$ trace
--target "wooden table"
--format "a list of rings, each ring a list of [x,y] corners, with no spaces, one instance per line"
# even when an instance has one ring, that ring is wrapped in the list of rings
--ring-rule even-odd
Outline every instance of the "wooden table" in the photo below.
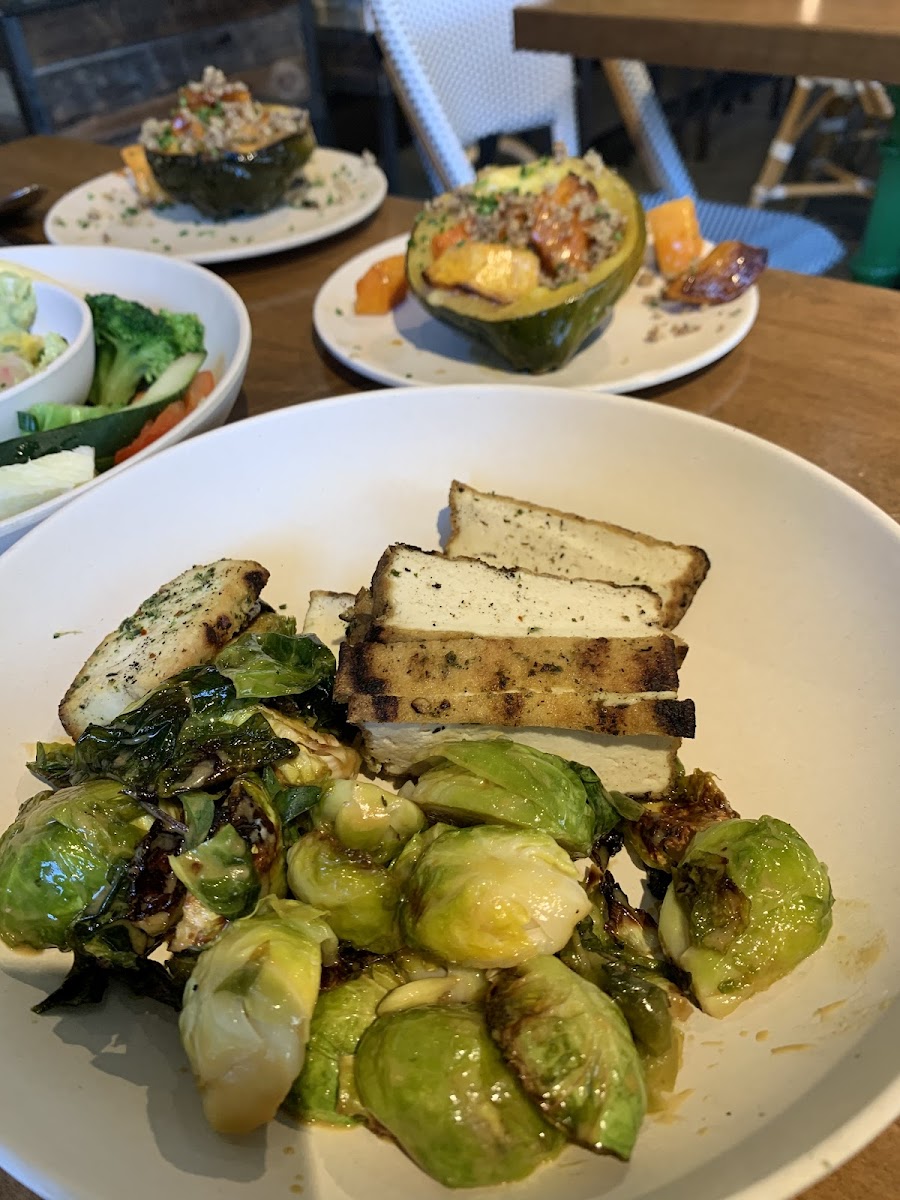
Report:
[[[745,341],[721,361],[687,379],[646,393],[657,402],[690,410],[756,433],[818,463],[900,519],[900,419],[895,386],[900,373],[900,294],[832,280],[814,279],[773,271],[762,276],[760,317]],[[312,304],[318,288],[335,268],[362,249],[408,229],[417,204],[391,197],[376,216],[355,230],[305,250],[222,267],[221,274],[243,295],[253,323],[254,339],[245,385],[234,419],[343,392],[369,390],[374,386],[330,361],[315,344],[311,329]],[[118,165],[115,150],[69,139],[40,137],[0,146],[0,194],[26,182],[41,182],[50,188],[46,203],[23,223],[0,227],[10,242],[42,242],[42,212],[70,187]],[[900,1121],[852,1161],[805,1194],[802,1200],[883,1200],[900,1195]],[[32,1194],[0,1172],[0,1200],[33,1200]]]
[[[900,84],[900,4],[895,0],[547,0],[515,9],[515,37],[517,48],[563,52],[582,57],[611,58],[638,58],[660,65],[755,72],[767,74],[851,77]]]

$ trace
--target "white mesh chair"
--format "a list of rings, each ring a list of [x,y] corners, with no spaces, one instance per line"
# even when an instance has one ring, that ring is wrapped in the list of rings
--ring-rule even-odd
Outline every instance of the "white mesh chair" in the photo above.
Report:
[[[571,59],[567,56],[513,51],[512,0],[368,0],[388,75],[416,138],[417,146],[434,190],[443,191],[472,181],[475,172],[464,148],[487,137],[549,126],[554,141],[563,143],[574,155],[580,151],[574,98],[575,80]]]
[[[438,191],[469,183],[475,175],[464,147],[483,138],[549,125],[555,141],[562,141],[573,154],[580,149],[574,98],[575,75],[569,57],[514,50],[511,0],[368,0],[389,78],[409,122],[432,186]],[[713,241],[735,238],[768,248],[771,266],[813,275],[825,271],[843,256],[844,246],[826,228],[798,215],[758,211],[735,205],[696,200],[703,235]],[[659,193],[641,198],[646,208],[677,196],[696,196],[694,185],[670,133],[645,64],[629,60],[613,60],[603,64],[627,129]]]
[[[647,209],[667,199],[688,195],[694,197],[701,229],[706,238],[714,242],[735,238],[768,249],[770,266],[805,274],[821,274],[844,257],[845,248],[838,238],[822,225],[796,214],[766,211],[737,205],[698,199],[692,180],[670,132],[646,65],[636,60],[606,60],[602,65],[627,130],[653,183],[660,189],[659,193],[641,198]]]

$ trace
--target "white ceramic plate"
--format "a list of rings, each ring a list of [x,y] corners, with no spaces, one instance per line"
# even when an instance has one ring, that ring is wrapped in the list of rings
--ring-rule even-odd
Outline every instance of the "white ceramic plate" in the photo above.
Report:
[[[112,245],[146,250],[203,263],[216,263],[265,255],[294,248],[332,236],[364,220],[381,205],[387,191],[387,180],[378,166],[348,152],[317,147],[303,172],[309,185],[303,194],[310,207],[286,203],[267,213],[216,222],[203,217],[191,206],[181,204],[159,209],[138,209],[134,191],[124,172],[110,172],[77,187],[61,198],[46,215],[44,230],[49,242],[68,245]]]
[[[467,1194],[499,1200],[785,1200],[852,1154],[900,1112],[900,873],[896,872],[900,626],[889,598],[900,593],[900,529],[850,489],[801,460],[727,426],[653,404],[555,388],[398,389],[305,405],[233,425],[175,448],[85,494],[0,558],[0,605],[5,685],[0,691],[0,821],[39,786],[23,770],[30,743],[58,734],[56,702],[97,641],[157,585],[188,566],[224,555],[255,556],[273,571],[266,596],[301,615],[311,587],[352,590],[368,579],[383,548],[395,539],[434,548],[452,477],[706,547],[713,569],[679,630],[691,642],[682,687],[697,703],[698,735],[683,757],[718,774],[734,806],[748,817],[771,812],[795,824],[829,865],[837,899],[832,937],[794,975],[720,1022],[696,1013],[689,1022],[678,1100],[666,1119],[648,1119],[630,1166],[573,1149],[522,1185]],[[5,951],[0,959],[0,1165],[52,1200],[158,1200],[159,1195],[208,1200],[283,1200],[295,1193],[320,1200],[432,1200],[445,1195],[394,1148],[364,1131],[297,1130],[281,1121],[248,1139],[222,1139],[206,1129],[170,1015],[129,999],[112,999],[102,1009],[36,1018],[28,1010],[60,978],[66,964],[54,953],[24,958]]]
[[[193,435],[222,424],[235,404],[246,370],[251,340],[250,322],[246,308],[235,290],[213,273],[192,264],[138,251],[106,247],[69,247],[33,246],[1,248],[0,259],[29,267],[81,293],[110,292],[150,306],[197,313],[205,326],[207,355],[204,367],[216,375],[216,388],[191,414],[157,441],[125,463],[106,472],[81,487],[0,522],[0,551],[77,494],[97,487],[155,452]]]
[[[313,323],[322,342],[337,359],[360,374],[382,383],[408,385],[452,383],[493,384],[512,380],[522,385],[573,387],[618,393],[654,386],[696,371],[723,356],[745,337],[756,319],[759,303],[756,286],[731,304],[693,311],[672,312],[646,302],[659,293],[663,281],[649,265],[615,306],[611,320],[601,335],[590,340],[566,366],[545,376],[513,372],[494,352],[429,316],[412,294],[386,316],[358,316],[354,314],[355,283],[373,263],[387,256],[404,253],[408,238],[403,234],[359,254],[339,268],[323,285],[314,304]]]

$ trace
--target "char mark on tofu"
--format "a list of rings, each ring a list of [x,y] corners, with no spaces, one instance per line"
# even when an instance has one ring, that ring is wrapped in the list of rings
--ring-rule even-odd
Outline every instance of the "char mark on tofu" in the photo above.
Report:
[[[208,662],[255,618],[259,610],[259,595],[269,576],[265,568],[253,560],[223,560],[191,568],[161,587],[99,644],[82,668],[60,704],[59,715],[64,728],[75,739],[91,724],[105,725],[168,678],[188,668]]]
[[[469,693],[453,696],[434,697],[354,694],[348,698],[348,721],[357,725],[438,721],[461,725],[512,728],[520,726],[579,731],[616,736],[654,735],[666,738],[691,737],[694,731],[694,708],[692,700],[661,701],[637,697],[625,704],[622,696],[610,696],[607,700],[574,694],[552,695],[524,691],[503,693]]]

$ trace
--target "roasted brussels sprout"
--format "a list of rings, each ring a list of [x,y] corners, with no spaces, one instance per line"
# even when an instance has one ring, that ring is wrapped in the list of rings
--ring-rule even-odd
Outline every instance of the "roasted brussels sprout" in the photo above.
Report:
[[[340,780],[323,787],[321,798],[310,814],[316,827],[331,829],[337,841],[347,849],[362,852],[375,863],[386,864],[396,857],[407,841],[425,825],[425,818],[417,805],[405,797],[388,793],[375,784],[361,780]]]
[[[304,1121],[347,1126],[358,1122],[361,1112],[354,1081],[353,1060],[360,1037],[375,1019],[377,1007],[386,995],[402,981],[402,975],[388,962],[377,962],[357,976],[320,993],[312,1018],[306,1056],[302,1070],[284,1103],[285,1110],[294,1117]]]
[[[442,760],[424,772],[408,795],[430,815],[460,824],[489,823],[545,832],[572,853],[588,854],[596,837],[609,831],[619,818],[594,771],[558,757],[506,739],[484,739],[442,744],[436,755]]]
[[[590,903],[580,881],[580,872],[549,834],[491,826],[478,826],[468,829],[442,831],[420,855],[405,886],[401,910],[403,928],[409,943],[447,962],[475,968],[511,967],[538,955],[555,953],[565,945],[578,921],[590,910]]]
[[[367,861],[361,856],[355,857],[322,831],[313,831],[300,838],[288,852],[288,882],[292,894],[323,910],[337,937],[359,949],[383,955],[399,949],[402,943],[398,922],[399,888],[396,880],[389,870]]]
[[[659,930],[665,950],[690,977],[693,994],[704,1011],[718,1018],[780,979],[823,944],[831,927],[833,899],[828,872],[798,832],[785,822],[766,816],[753,820],[736,819],[712,825],[695,836],[675,872],[661,909]]]
[[[522,1179],[560,1150],[565,1140],[530,1101],[492,1041],[479,1011],[463,1006],[416,1008],[378,1018],[363,1034],[356,1053],[355,1075],[360,1099],[373,1118],[425,1172],[447,1187],[478,1187]]]
[[[42,949],[50,947],[66,948],[70,926],[92,906],[101,902],[106,888],[112,887],[154,821],[142,807],[110,780],[95,780],[56,791],[40,793],[24,803],[16,819],[0,838],[0,937],[9,945]]]
[[[610,1151],[626,1161],[630,1156],[646,1110],[646,1092],[640,1059],[624,1018],[614,1002],[590,982],[583,979],[555,957],[543,956],[495,977],[488,996],[486,1012],[489,1029],[528,1092],[548,1116],[576,1142],[594,1151]]]
[[[227,1134],[247,1133],[273,1118],[300,1073],[320,982],[322,956],[336,952],[334,936],[319,912],[301,902],[264,897],[255,913],[231,924],[211,947],[202,953],[186,987],[179,1025],[182,1041],[202,1096],[205,1115],[214,1129]]]
[[[579,975],[597,986],[616,1002],[627,1022],[643,1063],[649,1111],[663,1108],[666,1096],[673,1091],[681,1061],[682,1036],[674,1018],[687,1015],[690,1005],[671,976],[676,973],[664,958],[654,922],[648,913],[632,908],[610,873],[606,870],[596,886],[588,889],[594,905],[592,911],[578,926],[560,956],[561,960]]]

